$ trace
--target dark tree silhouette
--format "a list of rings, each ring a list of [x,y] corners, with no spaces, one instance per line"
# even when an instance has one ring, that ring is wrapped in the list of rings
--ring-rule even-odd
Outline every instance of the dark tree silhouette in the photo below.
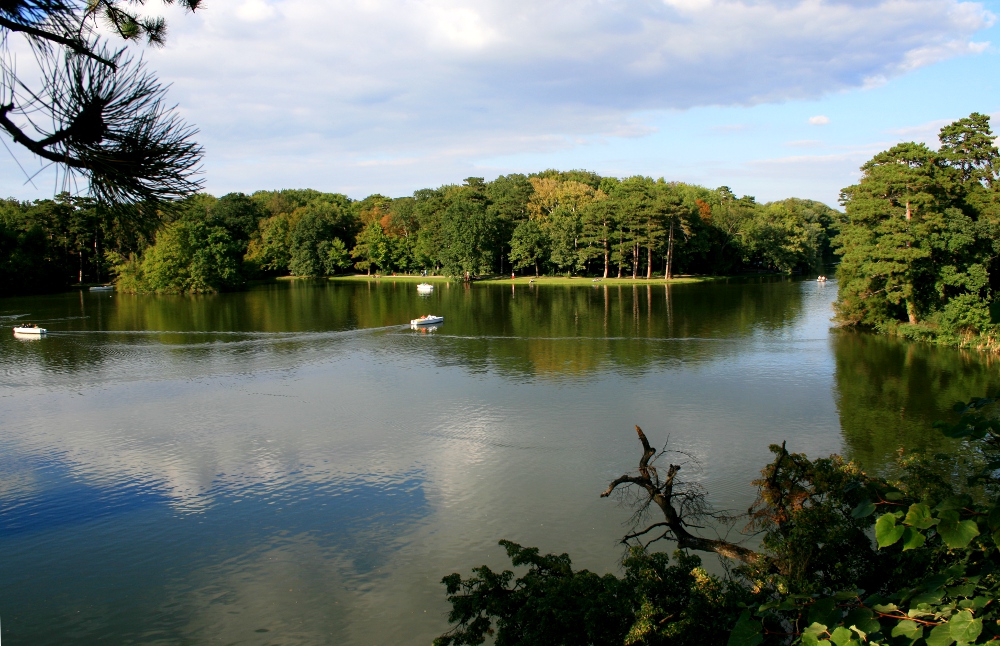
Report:
[[[110,207],[144,204],[150,208],[200,190],[203,181],[197,177],[203,150],[192,140],[197,131],[183,122],[165,102],[165,89],[141,62],[121,48],[108,47],[95,30],[101,23],[127,42],[143,39],[152,46],[163,45],[167,26],[162,18],[144,16],[134,10],[144,3],[140,0],[103,0],[84,2],[69,0],[0,0],[0,126],[14,142],[64,171],[62,189],[69,190],[80,176],[88,181],[91,195]],[[17,67],[11,41],[15,36],[25,39],[38,66],[27,72]],[[193,12],[201,0],[179,0],[180,4]]]

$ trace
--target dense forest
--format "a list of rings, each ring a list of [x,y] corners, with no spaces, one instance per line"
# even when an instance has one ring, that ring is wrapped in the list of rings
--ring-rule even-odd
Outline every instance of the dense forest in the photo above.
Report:
[[[862,166],[862,181],[844,189],[840,200],[846,207],[846,217],[835,243],[842,260],[837,270],[838,290],[837,312],[840,323],[916,338],[996,349],[996,307],[990,314],[1000,279],[1000,155],[986,115],[975,113],[941,128],[938,150],[913,142],[900,144],[878,154]]]
[[[607,178],[585,171],[549,171],[528,175],[506,175],[489,182],[472,177],[460,184],[416,191],[413,196],[392,199],[375,194],[357,202],[343,195],[307,190],[260,191],[250,195],[234,193],[217,198],[204,194],[192,195],[168,211],[105,210],[93,200],[63,195],[30,203],[8,200],[0,203],[0,265],[5,293],[63,289],[75,283],[96,283],[115,279],[122,291],[203,292],[237,288],[247,280],[279,276],[326,276],[348,273],[426,272],[451,276],[477,276],[513,273],[645,277],[684,273],[717,274],[814,271],[831,256],[830,241],[843,214],[816,201],[790,199],[761,205],[751,196],[737,197],[727,187],[712,189],[644,177]],[[33,281],[16,280],[30,270]]]

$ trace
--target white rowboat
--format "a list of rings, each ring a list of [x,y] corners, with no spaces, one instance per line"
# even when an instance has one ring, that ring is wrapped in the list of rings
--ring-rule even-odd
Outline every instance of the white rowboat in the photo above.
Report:
[[[110,291],[114,291],[114,285],[101,285],[99,286],[93,286],[89,288],[89,291],[96,292]]]
[[[14,334],[25,335],[43,335],[47,333],[46,328],[41,328],[35,325],[26,325],[22,326],[17,326],[13,327]]]
[[[410,321],[411,326],[416,326],[431,325],[443,323],[445,317],[441,316],[437,316],[429,314]]]
[[[432,292],[434,288],[432,284],[425,283],[421,283],[417,285],[417,293],[428,293]]]

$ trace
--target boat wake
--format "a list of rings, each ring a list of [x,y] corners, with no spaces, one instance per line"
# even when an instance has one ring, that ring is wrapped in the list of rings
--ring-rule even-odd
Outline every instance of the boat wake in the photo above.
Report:
[[[485,335],[462,335],[437,333],[433,337],[441,339],[478,340],[512,340],[537,341],[633,341],[681,343],[689,342],[734,343],[734,339],[703,337],[653,337],[631,336],[527,336]]]

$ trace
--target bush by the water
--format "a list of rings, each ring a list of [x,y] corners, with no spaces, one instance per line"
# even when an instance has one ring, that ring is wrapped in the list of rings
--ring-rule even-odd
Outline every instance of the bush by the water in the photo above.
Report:
[[[761,539],[757,551],[735,552],[727,541],[684,541],[694,524],[674,524],[669,517],[650,526],[670,539],[738,557],[721,577],[708,574],[690,549],[676,551],[672,558],[650,549],[652,533],[633,532],[621,576],[572,569],[569,555],[546,555],[505,540],[501,542],[520,574],[478,566],[467,579],[456,573],[443,578],[452,608],[449,618],[455,627],[435,641],[436,646],[482,644],[490,635],[497,646],[654,645],[907,645],[947,646],[1000,642],[1000,426],[995,398],[955,405],[960,417],[954,424],[938,424],[942,433],[963,442],[954,454],[901,452],[891,476],[869,474],[836,456],[814,460],[773,445],[775,460],[762,471],[756,502],[741,521],[748,523],[744,531]],[[658,496],[677,494],[676,470],[659,469],[648,453],[628,483],[654,482]],[[687,497],[672,507],[678,516],[691,518],[693,498]],[[650,495],[638,504],[661,504]]]

